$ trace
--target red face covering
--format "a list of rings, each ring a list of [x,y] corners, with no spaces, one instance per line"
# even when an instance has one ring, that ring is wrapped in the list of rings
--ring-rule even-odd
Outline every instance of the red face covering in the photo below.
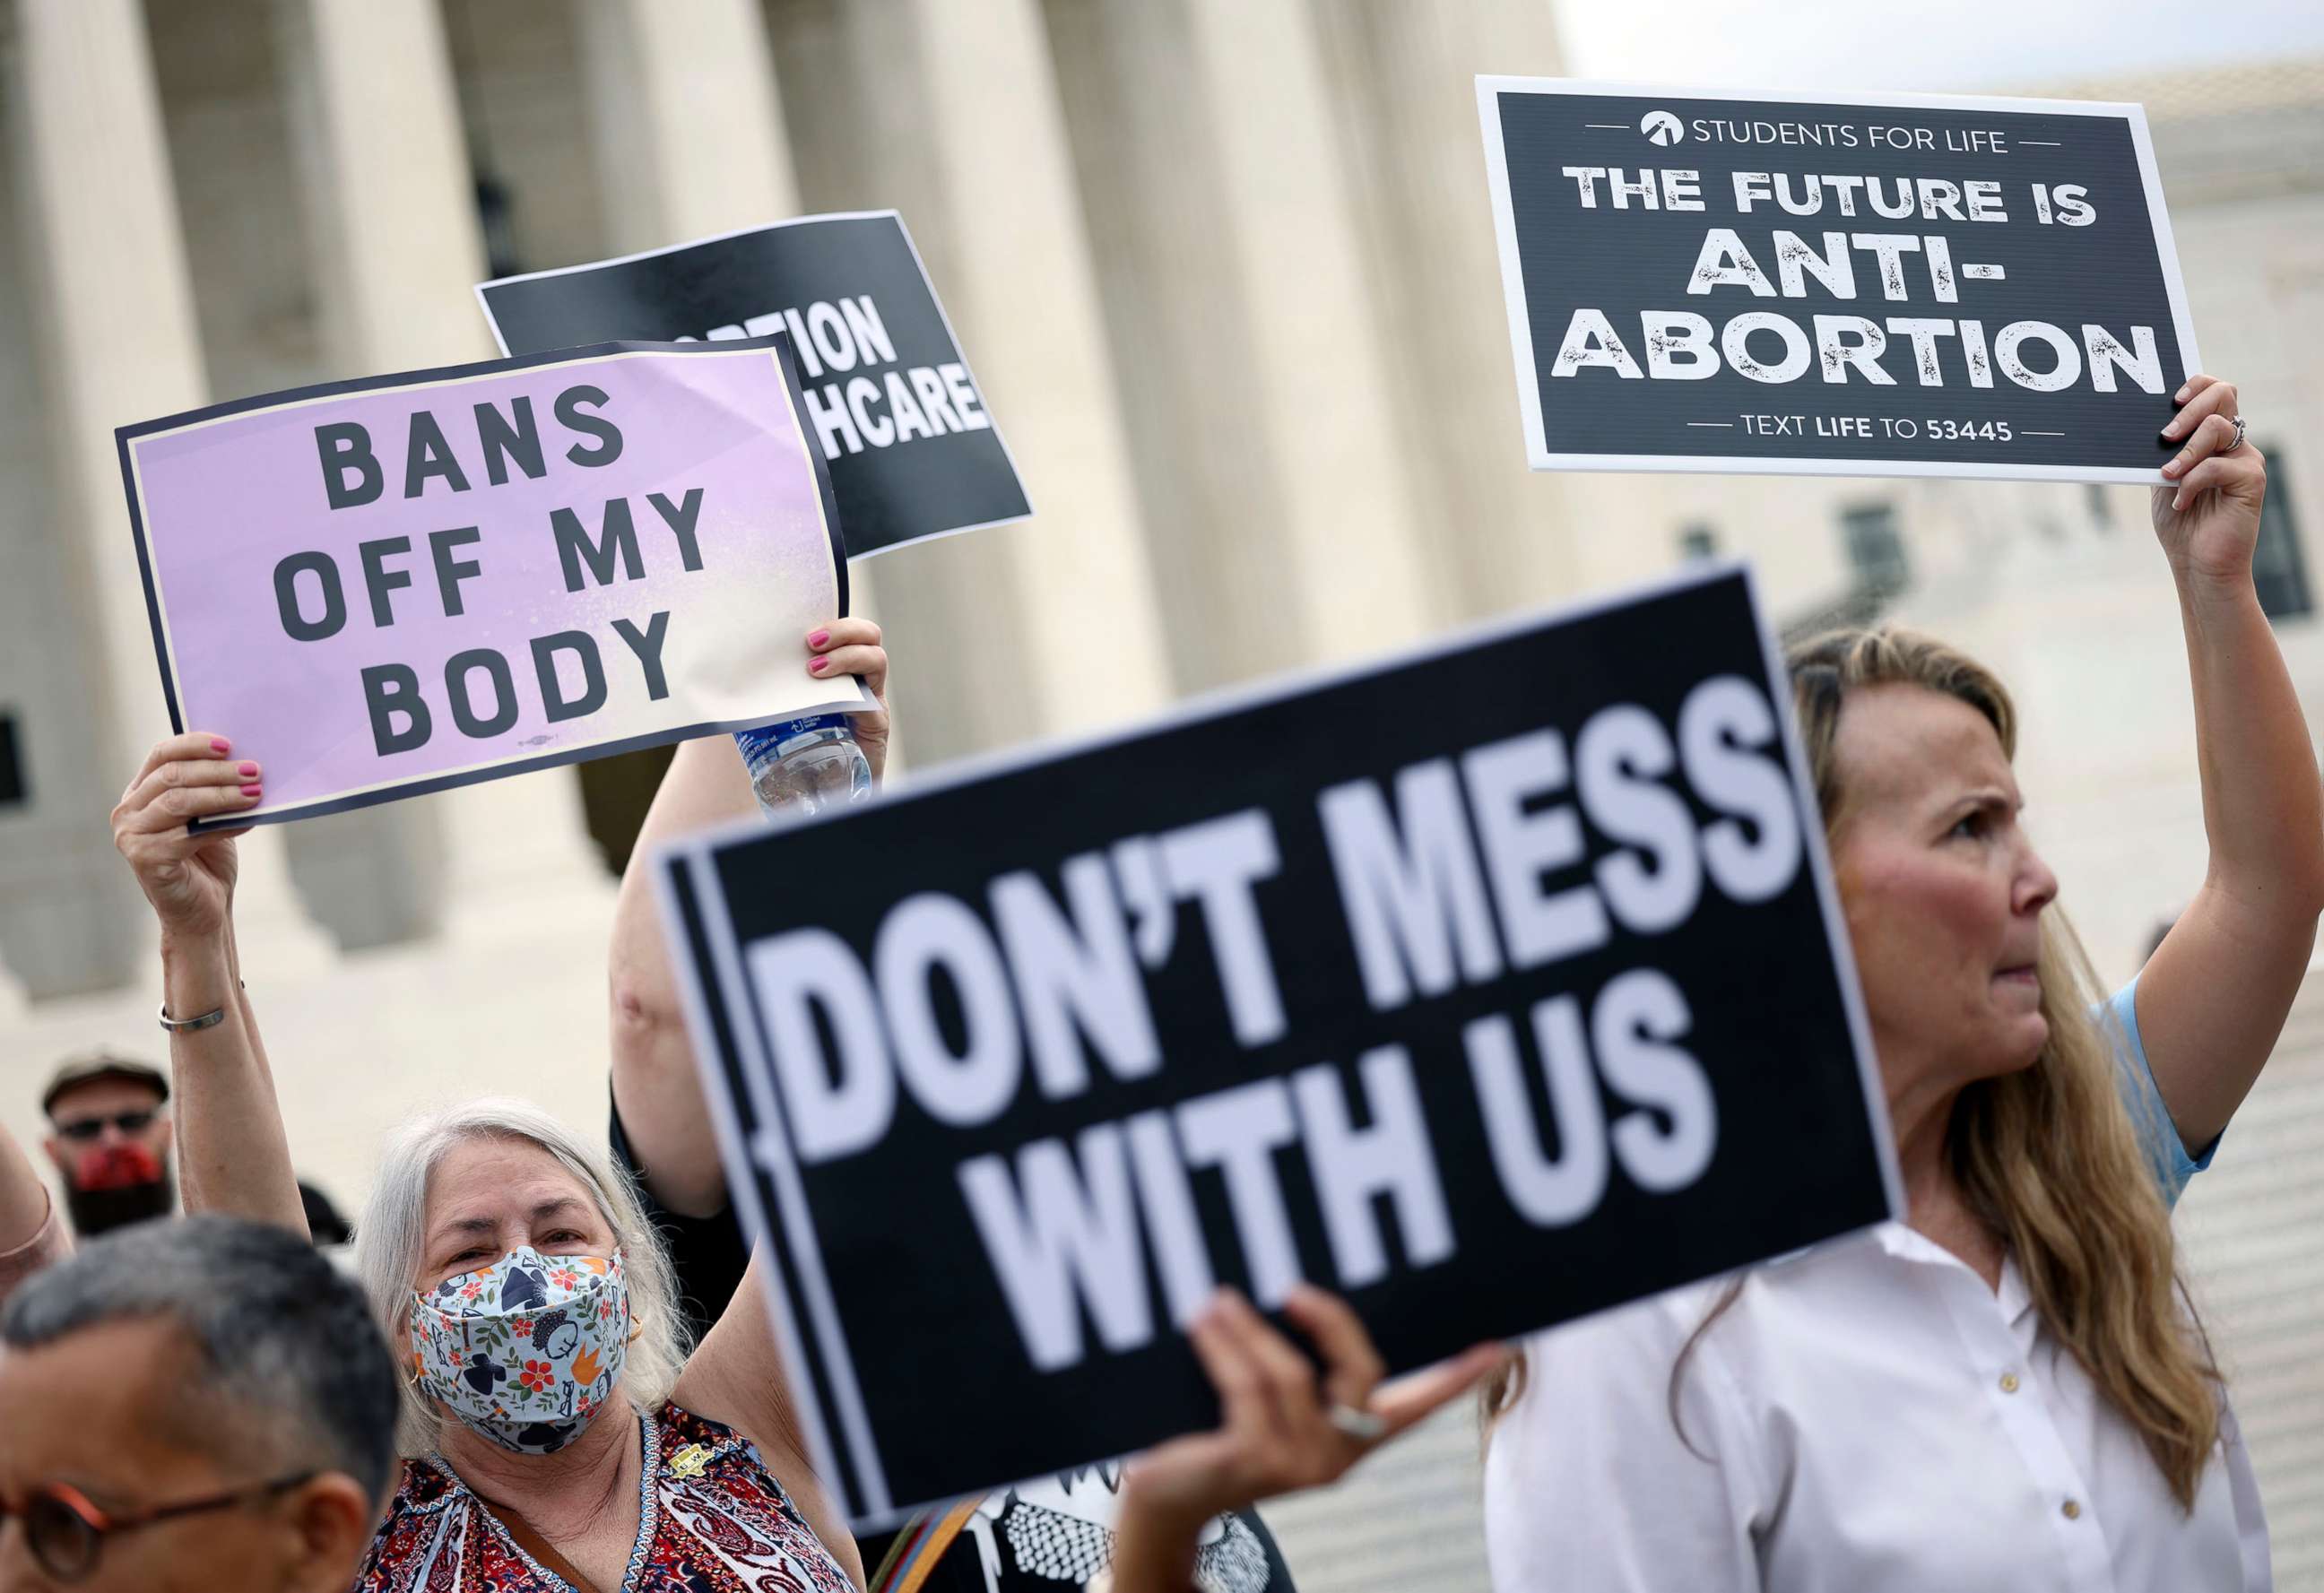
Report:
[[[164,1162],[142,1144],[122,1143],[85,1149],[75,1158],[67,1187],[66,1202],[75,1231],[88,1238],[133,1222],[169,1213],[173,1202],[173,1192]]]
[[[161,1161],[143,1145],[134,1143],[122,1143],[108,1146],[91,1147],[78,1155],[73,1171],[73,1183],[83,1191],[105,1191],[159,1181],[164,1176]]]

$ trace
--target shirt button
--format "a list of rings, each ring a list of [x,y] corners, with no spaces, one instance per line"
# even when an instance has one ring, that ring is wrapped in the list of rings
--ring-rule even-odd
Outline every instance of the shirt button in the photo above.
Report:
[[[2061,1507],[2065,1519],[2077,1520],[2081,1513],[2081,1507],[2077,1501],[2069,1498]]]
[[[1999,1379],[1999,1388],[2006,1394],[2015,1394],[2020,1386],[2019,1377],[2013,1372],[2005,1372]]]

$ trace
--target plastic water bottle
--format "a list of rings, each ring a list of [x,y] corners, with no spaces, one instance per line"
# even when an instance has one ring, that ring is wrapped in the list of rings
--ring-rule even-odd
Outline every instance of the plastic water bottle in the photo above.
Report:
[[[864,799],[872,788],[870,765],[854,735],[849,714],[831,714],[783,721],[733,733],[762,811],[771,822],[788,822]]]

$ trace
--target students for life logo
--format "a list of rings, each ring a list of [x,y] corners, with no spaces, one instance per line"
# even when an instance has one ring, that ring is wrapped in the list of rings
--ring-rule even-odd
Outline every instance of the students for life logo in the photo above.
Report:
[[[1683,122],[1673,113],[1658,109],[1647,113],[1641,120],[1638,130],[1658,146],[1673,145],[1682,141],[1685,134]]]

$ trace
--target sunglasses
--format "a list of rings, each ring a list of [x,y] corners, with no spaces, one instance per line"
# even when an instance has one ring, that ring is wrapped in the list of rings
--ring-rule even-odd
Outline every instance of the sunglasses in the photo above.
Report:
[[[57,1124],[54,1130],[62,1137],[70,1141],[85,1143],[97,1140],[109,1123],[125,1136],[141,1133],[152,1124],[158,1114],[155,1110],[146,1109],[98,1116]]]
[[[60,1582],[78,1582],[94,1572],[106,1537],[177,1517],[224,1509],[275,1495],[308,1481],[318,1473],[310,1470],[198,1499],[128,1513],[108,1514],[67,1484],[48,1484],[34,1487],[20,1506],[0,1499],[0,1526],[12,1515],[23,1520],[30,1555],[46,1574]]]

